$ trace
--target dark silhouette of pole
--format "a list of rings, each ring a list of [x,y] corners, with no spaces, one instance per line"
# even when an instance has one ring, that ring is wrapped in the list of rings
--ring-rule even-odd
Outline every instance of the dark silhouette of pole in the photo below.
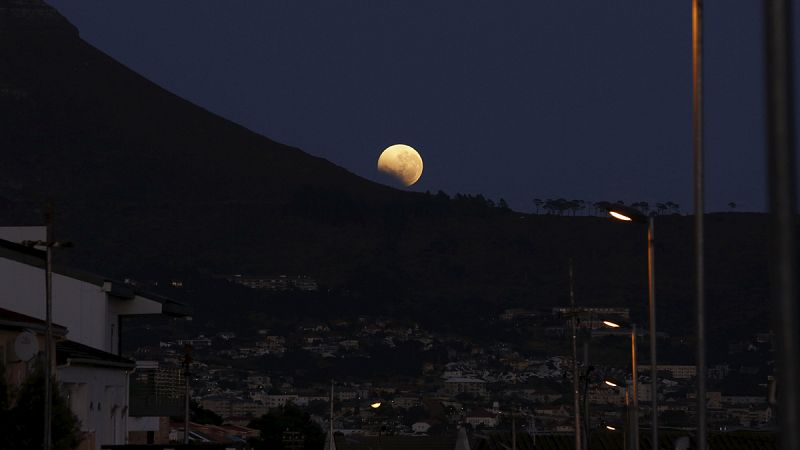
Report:
[[[771,250],[770,254],[772,294],[778,333],[779,354],[778,363],[778,413],[781,423],[781,448],[788,450],[800,449],[800,391],[797,384],[800,374],[798,359],[800,352],[800,331],[798,327],[798,314],[796,276],[797,271],[795,230],[796,198],[794,135],[794,95],[792,63],[791,3],[786,0],[764,0],[767,121],[767,138]]]
[[[580,394],[579,375],[577,357],[577,315],[575,307],[575,303],[573,281],[573,266],[571,258],[569,261],[569,289],[571,317],[572,335],[572,347],[573,365],[572,369],[573,375],[574,424],[575,446],[575,450],[582,450],[581,443],[580,399]]]
[[[184,436],[183,443],[188,445],[189,441],[190,417],[190,365],[192,360],[191,355],[191,345],[187,344],[184,347],[185,354],[183,363],[184,365],[185,391],[184,418]]]
[[[52,375],[53,359],[52,310],[52,294],[53,248],[66,247],[71,247],[73,243],[69,242],[54,241],[53,235],[54,209],[52,203],[47,203],[45,207],[46,241],[23,241],[22,245],[30,247],[45,247],[45,253],[45,351],[43,368],[45,380],[43,446],[44,450],[51,450],[52,446]]]
[[[638,394],[638,367],[636,341],[636,324],[631,324],[631,353],[632,375],[632,393],[633,395],[631,417],[632,441],[632,450],[639,450],[639,417]]]
[[[654,251],[654,221],[652,215],[647,220],[648,226],[648,232],[647,236],[648,246],[648,283],[649,317],[650,350],[651,388],[652,420],[652,436],[654,449],[658,449],[658,408],[657,404],[658,392],[657,364],[656,349],[657,340],[656,329],[656,311]]]
[[[706,414],[706,346],[705,337],[706,333],[704,271],[704,159],[703,136],[703,67],[702,63],[703,51],[703,0],[692,0],[692,75],[693,95],[692,99],[694,171],[694,211],[695,245],[696,309],[697,357],[696,364],[697,404],[697,434],[698,450],[705,450],[707,445]]]
[[[514,410],[512,409],[511,413],[512,423],[512,450],[516,450],[517,449],[516,442],[516,426]]]
[[[52,271],[53,215],[53,207],[49,203],[46,208],[45,216],[46,224],[46,257],[45,280],[46,313],[45,354],[44,374],[45,378],[44,419],[44,437],[43,446],[44,450],[50,450],[52,446],[52,366],[53,362],[52,347],[53,343],[52,328]]]
[[[583,433],[583,450],[589,450],[590,432],[590,419],[588,399],[588,388],[589,390],[590,373],[593,369],[593,367],[589,365],[589,343],[590,335],[586,333],[584,334],[583,351],[583,380],[584,384],[583,391],[583,422],[584,426]]]

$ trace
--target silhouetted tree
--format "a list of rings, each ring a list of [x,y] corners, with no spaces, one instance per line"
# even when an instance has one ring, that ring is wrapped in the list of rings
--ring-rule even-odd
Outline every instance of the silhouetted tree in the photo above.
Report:
[[[544,202],[543,209],[549,214],[555,213],[554,212],[553,206],[554,204],[552,199],[546,199]]]
[[[14,449],[41,448],[43,444],[44,425],[42,419],[44,415],[44,376],[40,362],[28,376],[15,396],[16,402],[10,401],[8,389],[3,381],[0,393],[0,419],[0,448],[7,449]],[[57,382],[53,379],[52,414],[52,441],[54,449],[73,449],[81,443],[81,435],[79,421],[69,408],[65,399],[59,391]],[[4,380],[4,374],[0,379]],[[11,404],[15,405],[8,409]]]
[[[667,208],[666,204],[662,203],[656,203],[655,206],[658,213],[659,214],[663,214],[667,209]]]
[[[649,212],[650,206],[649,208],[649,203],[645,201],[638,201],[640,202],[633,203],[631,206],[639,210],[644,214],[646,214]]]
[[[309,414],[302,411],[290,405],[281,408],[272,410],[267,414],[250,422],[248,426],[260,431],[260,437],[250,441],[255,450],[284,450],[283,435],[284,431],[298,432],[304,437],[304,447],[308,449],[323,449],[325,435],[318,425],[312,421]]]
[[[577,212],[581,210],[582,206],[582,201],[580,200],[571,200],[565,202],[565,209],[567,209],[571,211],[573,216],[574,216],[578,213]]]
[[[533,201],[534,204],[536,208],[535,214],[539,214],[539,209],[544,205],[544,201],[538,198],[536,198]]]
[[[674,214],[678,214],[680,211],[680,206],[676,203],[669,201],[665,203],[665,204],[669,211]]]
[[[610,202],[606,201],[598,201],[593,204],[593,205],[595,209],[595,214],[603,215],[607,210],[610,205]]]
[[[729,208],[733,210],[734,208],[735,210],[737,206],[735,202],[729,202],[728,204]]]
[[[203,408],[200,404],[193,400],[190,400],[190,418],[193,423],[203,424],[222,425],[223,421],[222,417],[210,410]],[[179,420],[182,421],[183,417]]]

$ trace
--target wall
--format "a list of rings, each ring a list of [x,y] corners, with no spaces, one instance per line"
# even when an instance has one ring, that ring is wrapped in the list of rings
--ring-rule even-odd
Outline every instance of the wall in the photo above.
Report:
[[[78,417],[81,422],[81,430],[87,432],[94,432],[96,445],[94,449],[99,450],[101,445],[124,444],[127,436],[127,385],[128,375],[126,370],[78,365],[62,366],[57,369],[59,381],[62,385],[62,390],[68,397],[70,408]]]
[[[68,327],[67,339],[113,353],[110,332],[112,318],[109,317],[107,295],[99,286],[57,274],[53,274],[53,294],[52,303],[54,323]],[[41,319],[45,319],[45,270],[5,258],[0,258],[0,307]]]

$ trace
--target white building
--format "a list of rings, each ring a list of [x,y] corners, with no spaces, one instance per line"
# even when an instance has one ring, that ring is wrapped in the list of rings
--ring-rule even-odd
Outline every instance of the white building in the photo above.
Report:
[[[176,316],[188,316],[190,309],[186,306],[167,298],[141,291],[135,287],[109,278],[56,264],[53,271],[52,284],[52,320],[67,329],[66,338],[73,343],[69,349],[62,348],[63,366],[58,368],[57,375],[65,385],[73,410],[84,422],[83,431],[92,431],[95,440],[93,448],[99,450],[101,445],[125,444],[130,431],[157,432],[158,420],[133,419],[129,417],[129,371],[133,369],[132,362],[119,358],[120,339],[125,317],[134,315],[161,314]],[[41,320],[45,318],[45,252],[0,239],[0,307]],[[43,227],[0,228],[0,237],[34,240],[44,240]],[[82,351],[91,357],[77,357],[70,353],[77,345],[85,346]]]
[[[286,406],[289,403],[295,403],[299,396],[295,394],[276,394],[272,395],[266,395],[266,404],[267,408],[272,409]]]
[[[431,427],[431,424],[427,422],[422,421],[420,422],[413,423],[411,428],[414,433],[420,433],[418,434],[427,433]]]
[[[120,328],[124,326],[123,320],[127,315],[160,314],[179,316],[188,316],[190,311],[188,307],[173,300],[149,293],[145,293],[123,282],[56,264],[52,280],[52,320],[68,328],[67,339],[114,354],[119,354]],[[45,319],[45,252],[0,239],[0,307],[40,319]]]
[[[129,386],[128,379],[129,372],[136,366],[133,361],[77,343],[66,340],[56,343],[57,369],[58,379],[68,400],[70,408],[80,421],[82,431],[86,440],[81,447],[86,449],[99,448],[101,443],[125,443],[127,439],[127,430]]]
[[[446,394],[454,397],[460,394],[468,394],[478,396],[486,396],[486,382],[480,379],[463,377],[458,378],[452,378],[445,380],[445,386],[444,390]]]
[[[492,428],[497,426],[499,422],[499,419],[497,415],[485,409],[475,409],[465,416],[464,421],[474,427],[487,427]]]

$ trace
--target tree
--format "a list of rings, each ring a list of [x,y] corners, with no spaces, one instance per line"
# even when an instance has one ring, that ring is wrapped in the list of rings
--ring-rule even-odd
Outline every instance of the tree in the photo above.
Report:
[[[665,203],[666,206],[672,214],[679,214],[680,212],[680,206],[676,203],[669,201]]]
[[[511,210],[510,209],[505,199],[504,198],[500,198],[498,204],[498,208],[505,211]]]
[[[251,443],[256,450],[284,450],[283,436],[285,431],[300,433],[303,439],[305,449],[321,449],[324,445],[325,435],[318,425],[311,421],[309,414],[302,411],[291,405],[272,410],[267,414],[250,422],[249,427],[260,431],[260,438],[253,439]]]
[[[192,422],[199,424],[203,424],[222,425],[223,421],[222,417],[210,410],[204,408],[194,400],[190,400],[190,418]]]
[[[649,203],[644,201],[641,201],[633,203],[632,202],[631,206],[637,209],[643,213],[643,214],[647,214],[649,211]]]
[[[403,413],[402,422],[405,425],[409,427],[415,423],[427,417],[429,412],[421,405],[417,405],[410,408]]]
[[[735,202],[729,202],[728,204],[729,208],[733,210],[736,209],[737,206]]]
[[[598,201],[593,204],[593,205],[595,209],[595,214],[601,214],[605,212],[611,205],[611,203],[607,201]]]
[[[16,403],[9,401],[8,391],[3,382],[3,388],[0,392],[0,413],[4,416],[0,422],[0,447],[6,449],[41,448],[43,444],[44,426],[43,422],[44,412],[44,383],[45,379],[41,364],[37,364],[20,388],[16,396]],[[58,388],[54,388],[52,399],[52,441],[54,449],[73,449],[81,443],[81,436],[79,420],[70,410],[65,398],[61,394]],[[52,386],[57,387],[57,383],[54,379]],[[14,404],[10,409],[6,406]]]
[[[533,200],[534,206],[535,204],[536,210],[535,212],[538,216],[539,212],[539,208],[543,206],[545,202],[538,198],[536,198]]]

